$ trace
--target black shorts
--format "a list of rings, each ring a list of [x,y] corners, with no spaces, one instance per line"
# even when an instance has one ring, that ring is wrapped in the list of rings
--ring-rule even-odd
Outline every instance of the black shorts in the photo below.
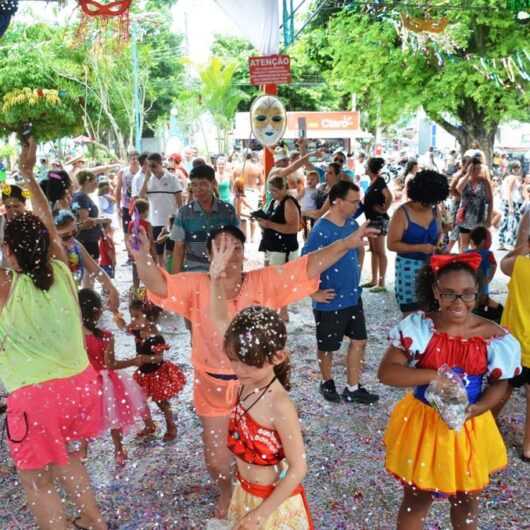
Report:
[[[461,235],[462,234],[470,234],[472,230],[467,228],[464,228],[459,226],[458,229]]]
[[[164,241],[165,242],[159,243],[155,243],[155,247],[157,255],[163,255],[166,248],[170,252],[172,252],[174,247],[174,242],[169,238]],[[153,233],[153,237],[155,242],[164,228],[163,226],[152,226]]]
[[[517,388],[521,387],[525,385],[530,385],[530,368],[522,366],[522,371],[519,375],[515,377],[510,380],[510,384],[514,387]]]
[[[89,255],[97,262],[98,262],[100,254],[99,251],[99,242],[97,241],[81,241],[81,242],[86,249]]]
[[[316,324],[316,331],[318,350],[324,352],[333,352],[339,350],[345,336],[353,340],[366,340],[367,336],[365,318],[361,299],[358,304],[344,309],[333,311],[329,311],[313,310]]]
[[[122,227],[124,234],[128,234],[128,230],[129,224],[132,219],[128,208],[122,207],[121,209]]]

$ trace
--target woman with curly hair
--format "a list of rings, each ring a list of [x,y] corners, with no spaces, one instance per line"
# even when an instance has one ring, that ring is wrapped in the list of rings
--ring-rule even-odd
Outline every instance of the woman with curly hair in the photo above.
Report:
[[[448,181],[446,177],[432,170],[424,170],[417,173],[407,184],[407,195],[409,200],[394,213],[390,222],[387,245],[389,250],[397,252],[397,256],[395,268],[395,292],[397,301],[403,314],[407,314],[418,309],[418,304],[416,294],[416,275],[434,252],[441,234],[441,225],[436,206],[447,198],[449,191]]]

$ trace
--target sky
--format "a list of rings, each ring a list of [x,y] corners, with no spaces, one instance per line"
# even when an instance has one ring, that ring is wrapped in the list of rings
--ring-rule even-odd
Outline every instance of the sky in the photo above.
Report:
[[[176,32],[185,33],[187,28],[188,55],[193,62],[202,63],[206,62],[208,58],[210,48],[216,33],[227,35],[238,36],[237,28],[213,0],[178,0],[177,4],[172,8],[173,18],[173,27]]]
[[[215,34],[219,33],[225,35],[238,36],[238,31],[236,26],[217,4],[214,0],[178,0],[172,8],[173,23],[172,27],[175,32],[186,33],[187,26],[188,57],[195,63],[203,63],[207,61],[211,45]],[[48,3],[41,1],[26,1],[21,3],[21,7],[15,16],[15,20],[22,20],[26,22],[37,19],[48,22],[68,20],[74,17],[78,9],[77,2],[67,0],[65,7],[60,9],[55,2]],[[30,9],[32,14],[27,14]]]

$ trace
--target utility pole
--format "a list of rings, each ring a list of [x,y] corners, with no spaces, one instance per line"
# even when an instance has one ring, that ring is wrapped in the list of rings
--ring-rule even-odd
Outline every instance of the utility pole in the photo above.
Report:
[[[142,149],[142,118],[140,104],[139,68],[138,59],[138,51],[137,46],[138,30],[136,21],[133,21],[131,28],[131,43],[133,90],[134,120],[134,141],[135,149],[139,154]]]

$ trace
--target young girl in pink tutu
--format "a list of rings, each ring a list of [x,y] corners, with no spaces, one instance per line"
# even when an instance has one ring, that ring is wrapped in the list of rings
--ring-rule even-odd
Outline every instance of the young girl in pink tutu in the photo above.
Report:
[[[146,356],[138,355],[128,360],[116,360],[114,354],[114,339],[112,333],[97,327],[103,311],[101,297],[91,289],[82,289],[79,293],[79,299],[81,310],[86,349],[91,364],[98,374],[102,381],[103,403],[103,415],[106,429],[110,429],[115,449],[115,455],[116,463],[120,466],[124,465],[127,458],[127,453],[122,444],[123,433],[139,419],[146,416],[146,399],[142,390],[130,375],[115,371],[132,366],[140,367],[151,360]],[[84,453],[88,445],[84,441]]]

